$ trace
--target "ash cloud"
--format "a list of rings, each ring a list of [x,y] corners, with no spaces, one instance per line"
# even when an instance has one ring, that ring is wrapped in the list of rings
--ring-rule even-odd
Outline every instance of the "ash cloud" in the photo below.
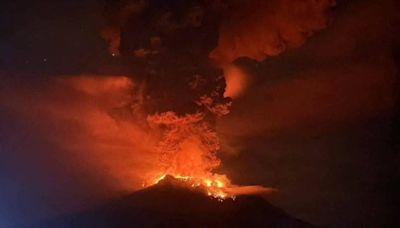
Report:
[[[151,78],[151,75],[157,75],[163,83],[162,89],[156,82],[148,85],[150,91],[159,90],[169,94],[174,103],[186,103],[179,94],[193,94],[187,89],[183,91],[190,78],[189,74],[205,76],[205,84],[211,89],[219,86],[226,90],[225,95],[234,98],[242,95],[250,82],[246,72],[233,62],[239,58],[247,57],[258,60],[262,60],[269,56],[277,55],[289,49],[301,46],[314,33],[326,27],[331,19],[331,10],[336,2],[331,0],[311,1],[288,1],[284,0],[262,1],[254,0],[245,2],[231,0],[219,1],[152,1],[108,1],[106,15],[108,19],[108,24],[103,30],[102,35],[109,43],[110,53],[115,56],[121,54],[124,59],[134,65],[133,74],[137,77]],[[226,87],[223,81],[212,79],[224,74],[226,81]],[[157,105],[169,103],[172,101],[160,100]],[[193,100],[202,95],[187,96]],[[160,94],[153,94],[153,97],[160,97]],[[218,68],[223,68],[224,72],[218,71]],[[146,81],[156,81],[154,78]]]
[[[211,57],[218,62],[225,63],[229,63],[240,57],[249,57],[260,61],[269,56],[275,56],[291,48],[299,47],[314,33],[326,27],[331,19],[330,11],[336,2],[332,0],[322,0],[318,1],[308,0],[297,1],[283,0],[274,0],[270,1],[256,0],[250,1],[231,1],[229,7],[226,11],[221,25],[218,47],[211,53]]]
[[[134,17],[142,12],[145,8],[172,9],[176,12],[169,13],[187,15],[176,22],[169,21],[168,15],[163,15],[164,19],[160,25],[166,26],[164,30],[174,30],[183,26],[201,24],[203,15],[212,13],[220,15],[217,20],[219,37],[217,45],[213,47],[211,42],[210,47],[215,48],[210,54],[211,58],[219,64],[228,64],[241,57],[248,57],[258,60],[262,60],[269,56],[275,56],[291,48],[299,47],[311,36],[328,25],[331,19],[331,9],[335,4],[335,0],[322,0],[318,1],[308,0],[296,1],[282,0],[262,1],[258,0],[244,1],[230,0],[220,1],[216,0],[206,1],[175,1],[165,2],[151,0],[153,1],[125,1],[109,2],[106,13],[109,23],[103,30],[103,38],[110,42],[110,53],[116,54],[125,48],[120,46],[122,28]],[[144,19],[139,16],[134,19],[140,22]],[[187,6],[189,5],[196,6],[196,10]],[[145,25],[142,29],[143,32],[148,30]],[[154,10],[153,14],[157,14],[159,10]],[[149,38],[147,45],[151,42]]]
[[[398,177],[396,154],[396,145],[398,126],[398,77],[399,29],[398,2],[389,0],[385,1],[338,1],[334,20],[328,29],[322,31],[301,47],[257,64],[251,76],[254,82],[243,96],[236,99],[230,115],[219,122],[219,130],[228,149],[237,154],[235,159],[243,160],[242,171],[256,175],[286,192],[284,196],[277,197],[276,202],[286,207],[291,212],[320,226],[343,227],[351,224],[358,227],[369,226],[390,226],[391,220],[392,200],[396,198],[392,183]],[[342,220],[337,220],[331,213],[344,215]],[[307,199],[300,199],[297,195],[307,195]],[[238,166],[237,162],[227,160],[225,164],[232,162]],[[247,178],[239,175],[232,178]],[[326,210],[320,210],[322,204]],[[301,205],[307,205],[307,210]],[[369,217],[372,212],[375,216]]]
[[[343,7],[331,27],[322,33],[311,43],[289,53],[266,60],[258,64],[252,76],[255,81],[252,91],[243,98],[236,101],[237,107],[242,107],[233,110],[234,114],[224,119],[226,120],[238,114],[241,120],[235,126],[242,128],[229,131],[241,134],[253,134],[272,132],[277,135],[279,131],[318,122],[326,127],[340,123],[356,121],[393,112],[396,100],[395,87],[396,75],[398,71],[393,55],[398,41],[395,37],[399,30],[396,24],[399,19],[393,10],[395,3],[389,0],[384,2],[378,7],[375,1],[363,3],[356,2]],[[240,109],[245,110],[254,107],[251,112],[241,113]],[[261,124],[249,124],[258,119]],[[270,121],[265,121],[266,115]]]

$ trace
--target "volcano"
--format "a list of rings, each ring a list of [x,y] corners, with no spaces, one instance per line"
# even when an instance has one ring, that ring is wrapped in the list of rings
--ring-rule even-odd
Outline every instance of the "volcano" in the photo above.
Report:
[[[261,197],[253,195],[244,195],[233,198],[221,199],[210,197],[205,194],[199,189],[193,189],[180,180],[168,176],[157,184],[148,188],[141,190],[124,197],[114,200],[103,205],[80,213],[64,216],[31,226],[31,228],[61,228],[79,228],[96,227],[100,228],[117,227],[274,227],[297,228],[310,228],[315,226],[292,217],[280,209],[270,204]]]

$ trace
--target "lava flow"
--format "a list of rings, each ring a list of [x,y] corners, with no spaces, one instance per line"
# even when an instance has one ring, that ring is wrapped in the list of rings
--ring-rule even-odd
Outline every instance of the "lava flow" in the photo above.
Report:
[[[155,184],[157,184],[164,180],[170,176],[184,185],[195,189],[199,189],[208,195],[218,199],[222,200],[228,197],[234,198],[236,196],[226,190],[228,184],[229,186],[229,181],[226,176],[222,175],[215,175],[209,178],[196,177],[164,174],[155,180]]]
[[[198,177],[175,175],[165,174],[155,179],[152,185],[156,185],[161,183],[165,181],[170,184],[177,185],[181,187],[185,187],[190,189],[204,193],[211,197],[215,198],[221,201],[228,198],[233,199],[240,195],[255,195],[268,193],[276,191],[276,189],[255,185],[247,186],[239,186],[232,184],[226,175],[215,174],[209,177]]]

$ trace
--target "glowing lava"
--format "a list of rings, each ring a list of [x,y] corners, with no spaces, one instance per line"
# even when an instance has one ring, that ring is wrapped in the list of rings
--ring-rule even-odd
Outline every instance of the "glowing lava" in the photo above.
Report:
[[[225,199],[229,197],[232,198],[236,197],[228,191],[225,191],[230,184],[228,178],[224,175],[220,175],[214,174],[214,176],[207,178],[196,177],[176,175],[164,174],[154,180],[153,184],[157,184],[164,180],[169,176],[178,181],[183,185],[193,188],[197,189],[201,189],[205,193],[208,195],[221,200]]]

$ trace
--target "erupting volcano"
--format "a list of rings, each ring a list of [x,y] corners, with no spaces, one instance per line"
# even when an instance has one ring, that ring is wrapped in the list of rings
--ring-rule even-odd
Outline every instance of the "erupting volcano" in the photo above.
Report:
[[[40,0],[0,0],[0,228],[28,228],[211,227],[272,227],[276,228],[339,227],[397,227],[398,185],[400,174],[400,25],[399,0]]]
[[[154,149],[157,155],[158,167],[150,173],[144,181],[143,186],[149,186],[157,183],[167,175],[172,176],[194,187],[201,186],[207,189],[206,194],[222,199],[235,196],[234,190],[236,186],[231,185],[227,175],[213,173],[220,164],[217,154],[220,149],[220,144],[215,127],[216,120],[229,113],[231,98],[224,96],[226,85],[222,70],[207,57],[212,49],[217,46],[220,17],[218,7],[223,7],[218,4],[206,4],[201,1],[151,1],[141,2],[118,6],[117,11],[110,13],[110,25],[104,29],[103,36],[110,41],[110,50],[112,55],[118,54],[132,63],[132,73],[140,78],[139,100],[130,106],[135,108],[134,113],[142,113],[153,131],[158,132],[158,142]],[[112,44],[119,43],[118,49]]]
[[[152,132],[156,143],[152,149],[157,161],[154,167],[142,175],[143,187],[148,187],[158,183],[167,176],[171,176],[185,184],[194,188],[203,188],[205,193],[221,200],[229,197],[233,198],[237,195],[265,192],[270,190],[259,186],[248,186],[242,187],[233,185],[227,176],[214,172],[221,164],[218,154],[221,148],[216,129],[216,122],[229,113],[232,102],[230,95],[235,96],[241,93],[246,84],[243,78],[246,72],[233,62],[236,58],[245,57],[260,60],[270,55],[276,55],[288,48],[299,46],[312,32],[325,27],[327,23],[327,11],[335,3],[329,0],[316,3],[305,1],[293,8],[286,8],[290,1],[252,1],[247,4],[237,1],[176,0],[170,1],[152,0],[148,1],[110,1],[105,10],[109,22],[102,32],[102,36],[109,44],[109,55],[123,59],[130,67],[130,73],[135,79],[138,85],[134,92],[136,98],[120,109],[128,110],[134,118],[142,121],[145,117],[148,131]],[[316,19],[302,23],[287,15],[282,17],[278,16],[273,20],[271,12],[292,10],[303,16],[310,12]],[[276,19],[282,23],[269,24]],[[243,79],[234,79],[240,74]],[[253,9],[255,16],[250,16]]]
[[[44,123],[43,139],[64,150],[72,165],[83,166],[97,177],[100,172],[117,189],[119,194],[129,192],[128,196],[80,213],[40,223],[40,227],[252,227],[312,227],[310,225],[293,218],[266,202],[260,195],[275,190],[257,185],[242,186],[221,171],[222,163],[223,144],[217,129],[218,123],[229,115],[237,97],[243,95],[249,83],[248,69],[242,65],[243,61],[256,62],[271,56],[276,56],[288,49],[299,47],[316,31],[323,29],[329,22],[329,10],[334,4],[334,0],[268,0],[106,0],[104,14],[106,19],[101,30],[103,53],[110,65],[115,64],[110,75],[101,71],[108,66],[98,66],[97,74],[84,74],[77,76],[60,76],[38,95],[22,96],[13,90],[7,105],[27,121],[35,122],[35,117],[25,117],[28,100],[37,104],[31,109]],[[62,126],[52,131],[58,123]]]

